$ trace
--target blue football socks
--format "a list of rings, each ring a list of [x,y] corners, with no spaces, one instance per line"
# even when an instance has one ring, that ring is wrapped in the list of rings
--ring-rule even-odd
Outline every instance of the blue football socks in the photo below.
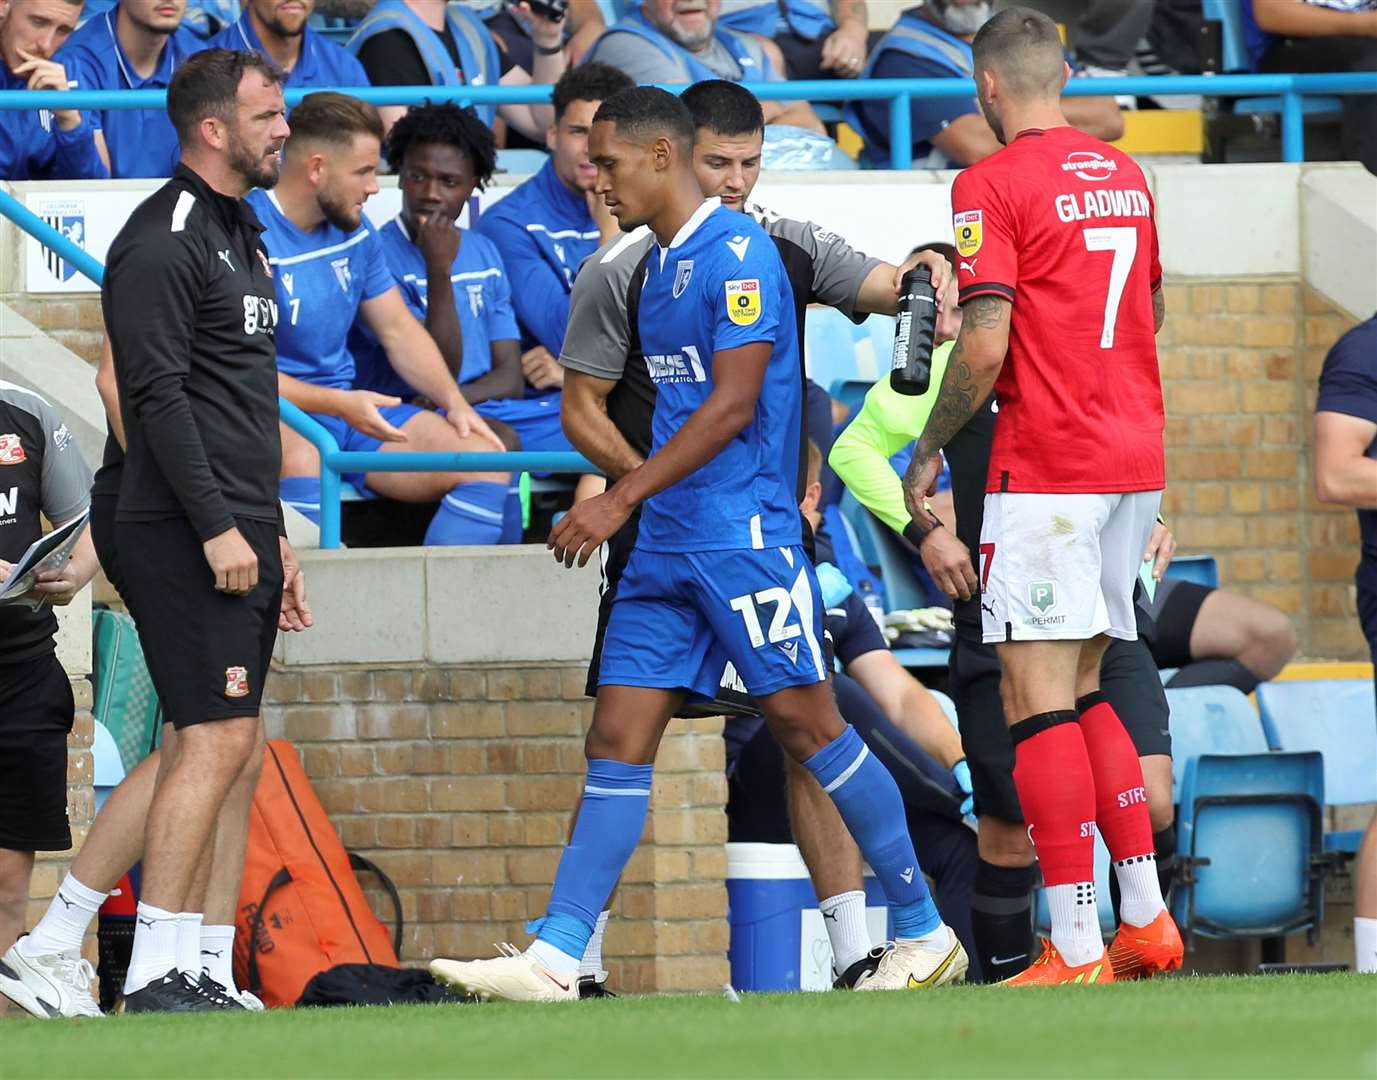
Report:
[[[891,906],[896,938],[918,938],[930,934],[943,924],[931,897],[907,829],[903,802],[897,785],[884,765],[875,758],[852,726],[847,724],[842,734],[803,763],[834,802],[847,827],[882,886]]]
[[[638,844],[644,824],[651,791],[653,765],[634,765],[606,759],[590,759],[581,807],[573,835],[560,860],[546,916],[539,924],[538,938],[575,959],[582,957],[599,917],[623,869]]]
[[[507,487],[504,483],[472,482],[458,485],[445,495],[425,534],[424,543],[430,546],[493,545],[501,543]]]
[[[515,482],[507,488],[507,494],[503,507],[503,518],[500,542],[504,544],[521,544],[523,537],[523,514],[519,486]]]

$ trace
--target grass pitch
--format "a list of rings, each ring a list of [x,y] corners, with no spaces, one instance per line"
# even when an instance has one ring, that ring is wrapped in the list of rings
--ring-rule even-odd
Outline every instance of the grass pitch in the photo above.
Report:
[[[959,987],[915,993],[746,995],[737,1004],[717,996],[622,999],[556,1006],[470,1005],[283,1011],[259,1015],[141,1016],[77,1022],[7,1021],[0,1025],[0,1075],[7,1080],[87,1077],[218,1078],[539,1077],[915,1077],[1235,1077],[1377,1077],[1377,978],[1342,975],[1182,979],[1081,989],[1012,991],[991,987]]]

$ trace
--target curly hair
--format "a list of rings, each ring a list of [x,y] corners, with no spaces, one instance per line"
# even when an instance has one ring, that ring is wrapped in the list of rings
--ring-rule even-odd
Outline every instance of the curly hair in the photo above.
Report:
[[[467,156],[473,167],[477,189],[482,191],[496,169],[496,151],[494,134],[478,117],[472,107],[461,108],[452,103],[429,103],[411,108],[392,127],[384,143],[384,153],[393,171],[400,171],[404,158],[412,145],[437,144],[452,146]]]

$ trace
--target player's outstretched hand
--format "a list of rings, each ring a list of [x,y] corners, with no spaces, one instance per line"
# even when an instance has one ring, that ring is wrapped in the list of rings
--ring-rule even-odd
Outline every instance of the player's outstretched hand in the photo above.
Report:
[[[895,295],[899,295],[904,275],[917,266],[922,265],[928,267],[939,310],[945,309],[951,302],[949,287],[953,282],[951,266],[945,257],[937,252],[929,250],[912,253],[896,270],[893,285]]]
[[[922,540],[919,550],[925,567],[939,588],[951,599],[968,600],[978,592],[978,580],[973,567],[968,550],[962,541],[944,527],[938,527],[929,532]]]
[[[279,618],[279,629],[285,631],[304,631],[313,625],[313,617],[306,600],[305,578],[293,549],[285,537],[279,537],[284,583]]]
[[[536,389],[540,390],[563,387],[564,369],[550,351],[543,346],[538,345],[522,354],[521,359],[524,378]]]
[[[353,390],[343,392],[341,417],[355,430],[386,442],[405,442],[408,438],[405,432],[389,423],[381,414],[380,408],[399,405],[401,398],[365,390]]]
[[[1146,549],[1143,556],[1143,562],[1153,562],[1151,574],[1154,580],[1161,582],[1174,555],[1177,546],[1174,537],[1164,524],[1157,522],[1154,526]]]
[[[613,535],[628,519],[630,512],[616,496],[614,488],[577,504],[554,526],[547,542],[547,548],[553,551],[555,558],[570,569],[576,564],[583,568],[599,546]]]
[[[237,528],[233,526],[220,534],[203,543],[203,551],[215,578],[215,590],[235,595],[247,595],[257,585],[259,573],[258,557]]]

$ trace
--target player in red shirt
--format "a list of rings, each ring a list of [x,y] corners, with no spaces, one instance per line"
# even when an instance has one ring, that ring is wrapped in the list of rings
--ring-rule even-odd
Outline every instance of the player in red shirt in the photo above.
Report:
[[[1131,740],[1098,687],[1099,662],[1110,638],[1135,639],[1132,591],[1164,487],[1163,412],[1155,343],[1164,315],[1153,203],[1141,170],[1129,156],[1067,125],[1058,101],[1068,73],[1055,24],[1042,13],[1014,6],[987,21],[972,43],[978,99],[1004,149],[959,175],[952,195],[964,322],[938,397],[906,478],[906,495],[915,523],[935,524],[921,504],[940,467],[937,452],[968,420],[994,387],[998,409],[979,552],[984,640],[999,647],[1005,712],[1016,750],[1015,782],[1047,889],[1053,931],[1041,957],[1010,984],[1093,983],[1175,969],[1183,958],[1180,936],[1161,899],[1142,774]],[[1110,851],[1121,888],[1120,930],[1107,954],[1098,927],[1092,850],[1097,825]]]

